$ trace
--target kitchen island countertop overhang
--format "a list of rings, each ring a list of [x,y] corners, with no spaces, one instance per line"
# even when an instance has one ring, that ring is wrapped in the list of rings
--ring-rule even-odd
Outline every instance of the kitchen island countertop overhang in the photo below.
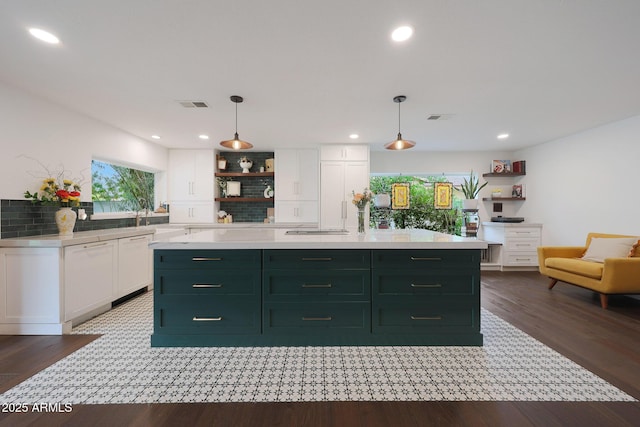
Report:
[[[314,234],[308,235],[288,234],[282,229],[207,229],[190,234],[178,236],[162,242],[158,241],[150,244],[150,249],[487,249],[488,245],[486,241],[425,230],[396,230],[392,229],[382,230],[370,230],[364,234],[358,234],[354,232],[342,235],[329,234],[331,235]]]

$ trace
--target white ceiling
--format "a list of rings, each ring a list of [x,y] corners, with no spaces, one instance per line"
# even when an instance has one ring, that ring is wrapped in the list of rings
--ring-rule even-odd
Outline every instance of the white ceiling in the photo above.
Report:
[[[402,107],[402,135],[417,142],[416,150],[508,150],[538,144],[640,113],[640,0],[330,0],[314,1],[292,0],[1,0],[0,7],[0,80],[149,140],[152,133],[163,136],[159,143],[168,147],[218,147],[218,141],[233,137],[235,122],[231,95],[242,95],[246,101],[238,106],[238,132],[259,150],[350,141],[348,135],[355,132],[376,151],[398,133],[398,105],[391,100],[397,95],[408,96]],[[55,33],[62,41],[58,46],[49,46],[29,36],[26,27],[39,27]],[[402,23],[415,27],[414,37],[401,45],[390,41],[390,31]],[[209,109],[185,109],[179,100],[207,101]],[[449,120],[427,121],[429,114],[453,114]],[[495,139],[503,131],[512,135],[506,142]],[[197,138],[202,132],[211,135],[208,142]]]

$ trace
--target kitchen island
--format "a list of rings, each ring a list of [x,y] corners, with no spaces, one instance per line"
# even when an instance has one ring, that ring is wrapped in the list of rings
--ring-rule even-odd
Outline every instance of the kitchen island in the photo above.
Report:
[[[154,332],[151,338],[151,346],[251,346],[352,345],[482,345],[480,326],[480,252],[488,247],[485,241],[422,230],[371,230],[362,236],[355,233],[331,233],[289,234],[283,229],[212,229],[149,244],[154,251]]]

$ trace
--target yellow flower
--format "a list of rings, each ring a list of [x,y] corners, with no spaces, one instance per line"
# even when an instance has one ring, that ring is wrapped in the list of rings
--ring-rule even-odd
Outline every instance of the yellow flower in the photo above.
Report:
[[[48,178],[43,181],[44,182],[48,184],[51,185],[56,182],[54,178]]]
[[[65,186],[69,186],[73,184],[73,182],[71,180],[65,179],[64,178],[63,183]]]

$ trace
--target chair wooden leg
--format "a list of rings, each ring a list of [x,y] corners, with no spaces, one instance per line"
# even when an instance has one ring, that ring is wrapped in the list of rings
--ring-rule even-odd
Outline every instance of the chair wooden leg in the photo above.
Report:
[[[556,284],[559,281],[556,279],[552,279],[549,285],[548,284],[548,289],[552,289]]]
[[[603,309],[607,309],[608,307],[608,295],[606,294],[602,294],[601,292],[600,297],[601,306]]]

